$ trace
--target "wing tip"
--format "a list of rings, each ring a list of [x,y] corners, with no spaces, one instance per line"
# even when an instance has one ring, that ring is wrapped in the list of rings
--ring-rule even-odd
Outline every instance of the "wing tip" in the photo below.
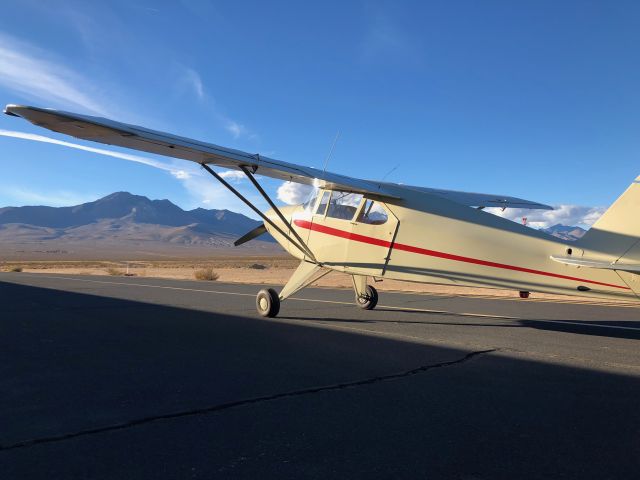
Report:
[[[18,117],[21,116],[13,111],[24,107],[21,106],[16,104],[7,104],[4,109],[3,113],[10,116]]]

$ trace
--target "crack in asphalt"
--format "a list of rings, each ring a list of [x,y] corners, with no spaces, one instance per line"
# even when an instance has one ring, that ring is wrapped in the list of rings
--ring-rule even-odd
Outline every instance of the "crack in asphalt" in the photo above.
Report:
[[[246,399],[201,408],[156,415],[136,419],[120,423],[53,436],[25,440],[12,444],[0,445],[0,452],[43,444],[58,442],[75,438],[130,428],[159,421],[192,416],[204,415],[234,408],[293,397],[357,387],[410,377],[430,370],[462,364],[478,356],[495,352],[500,349],[497,348],[473,351],[456,360],[425,365],[402,372],[353,381],[316,387]]]

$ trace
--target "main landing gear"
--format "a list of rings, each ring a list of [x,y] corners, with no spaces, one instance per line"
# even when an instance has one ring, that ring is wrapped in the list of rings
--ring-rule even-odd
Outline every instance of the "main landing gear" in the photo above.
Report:
[[[373,286],[367,285],[365,292],[361,295],[356,294],[356,303],[359,308],[366,310],[370,310],[374,309],[377,304],[378,300],[378,292]]]
[[[280,307],[280,299],[277,293],[273,288],[259,290],[256,299],[256,308],[259,314],[264,317],[275,317],[279,313]]]
[[[365,310],[370,310],[374,309],[378,301],[378,291],[372,286],[367,284],[367,277],[360,275],[352,275],[352,281],[355,293],[355,300],[358,307]]]
[[[331,270],[324,268],[320,265],[306,261],[302,261],[287,283],[279,294],[273,289],[263,289],[258,292],[256,299],[256,307],[258,314],[264,317],[272,318],[277,316],[279,312],[281,302],[326,275]],[[355,302],[357,306],[365,310],[369,310],[374,309],[378,301],[378,292],[373,286],[367,285],[367,277],[359,275],[352,275],[352,279],[355,293]]]

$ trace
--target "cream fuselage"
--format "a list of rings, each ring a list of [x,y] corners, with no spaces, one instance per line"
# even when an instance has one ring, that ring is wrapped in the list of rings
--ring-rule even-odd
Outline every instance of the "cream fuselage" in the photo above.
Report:
[[[632,282],[626,283],[616,271],[573,267],[550,260],[550,256],[581,256],[585,252],[571,242],[563,242],[549,235],[483,211],[421,193],[403,191],[403,200],[394,203],[387,200],[381,204],[388,213],[388,221],[381,225],[372,225],[314,214],[315,207],[306,208],[302,206],[286,207],[281,210],[307,244],[319,263],[325,267],[351,274],[416,282],[512,289],[516,290],[624,299],[636,299],[640,286]],[[268,230],[285,249],[297,258],[305,259],[304,255],[285,238],[267,225]],[[282,226],[274,212],[270,211],[267,216]]]

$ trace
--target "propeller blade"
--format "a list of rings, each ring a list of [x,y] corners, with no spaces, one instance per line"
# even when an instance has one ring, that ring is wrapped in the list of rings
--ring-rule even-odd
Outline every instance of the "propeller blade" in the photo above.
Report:
[[[234,242],[234,245],[237,246],[241,245],[267,232],[265,225],[261,225],[250,231]]]

